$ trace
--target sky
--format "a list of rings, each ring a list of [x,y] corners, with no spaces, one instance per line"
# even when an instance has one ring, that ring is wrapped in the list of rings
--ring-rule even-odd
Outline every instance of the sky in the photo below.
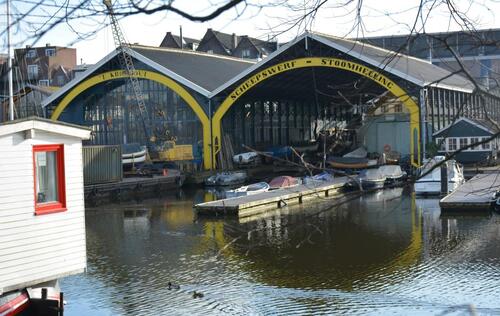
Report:
[[[283,3],[300,5],[320,1],[316,0],[287,1],[281,0],[247,0],[248,6],[241,4],[208,22],[202,23],[190,21],[170,12],[162,12],[150,15],[141,14],[122,18],[120,22],[122,30],[128,42],[158,47],[167,31],[178,35],[181,24],[184,36],[201,39],[208,27],[226,33],[233,33],[264,39],[276,36],[279,42],[286,42],[301,34],[305,29],[343,37],[374,36],[397,34],[408,34],[414,25],[420,1],[364,0],[360,9],[362,20],[356,19],[357,1],[329,1],[317,11],[314,19],[309,19],[307,25],[302,24],[288,30],[290,21],[306,12],[301,8],[286,7]],[[110,21],[104,16],[76,19],[50,29],[37,43],[33,43],[34,34],[54,20],[46,17],[52,14],[65,14],[60,5],[60,0],[46,1],[47,6],[29,13],[33,0],[12,0],[13,19],[27,13],[27,17],[13,29],[12,41],[17,47],[32,44],[38,47],[50,42],[50,45],[77,47],[78,63],[92,64],[99,60],[115,48],[110,27],[104,24]],[[456,7],[472,21],[472,25],[477,29],[500,28],[500,19],[495,20],[495,12],[500,12],[500,3],[495,0],[455,0]],[[424,31],[423,24],[426,32],[442,32],[457,30],[461,28],[450,15],[448,7],[439,1],[424,1],[423,14],[426,18],[417,20],[416,29],[420,32]],[[176,0],[174,4],[187,12],[197,15],[202,15],[213,10],[213,5],[224,3],[227,0]],[[6,52],[6,37],[5,31],[1,33],[2,52]],[[5,0],[0,2],[0,15],[5,20]],[[92,36],[78,39],[78,34],[96,31]],[[100,10],[104,9],[100,1],[95,1],[95,8]],[[5,30],[6,22],[1,21],[0,28]]]

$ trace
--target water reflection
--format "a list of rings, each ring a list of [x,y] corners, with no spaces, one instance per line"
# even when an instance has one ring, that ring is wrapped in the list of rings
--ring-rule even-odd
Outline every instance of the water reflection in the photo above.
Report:
[[[186,192],[182,195],[130,204],[110,205],[87,210],[86,222],[87,226],[88,270],[86,274],[64,279],[62,285],[69,302],[68,315],[113,315],[256,314],[316,314],[321,313],[378,314],[395,313],[406,314],[464,312],[463,303],[473,303],[480,313],[500,313],[500,288],[500,234],[498,217],[442,216],[437,200],[421,200],[399,188],[366,195],[345,203],[321,203],[285,208],[259,216],[242,219],[195,219],[191,205],[214,197],[202,190]],[[193,290],[204,292],[204,299],[192,299]],[[168,290],[168,281],[181,285],[181,290]]]

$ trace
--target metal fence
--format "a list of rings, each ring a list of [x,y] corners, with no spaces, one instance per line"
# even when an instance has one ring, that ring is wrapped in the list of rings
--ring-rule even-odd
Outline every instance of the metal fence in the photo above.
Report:
[[[121,145],[103,145],[101,146],[86,146],[82,147],[84,172],[84,185],[116,182],[121,181],[123,177]]]

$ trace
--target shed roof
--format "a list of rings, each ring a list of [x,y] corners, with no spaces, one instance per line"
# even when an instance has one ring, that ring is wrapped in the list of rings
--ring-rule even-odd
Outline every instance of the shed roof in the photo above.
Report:
[[[159,72],[181,83],[205,96],[209,95],[211,91],[253,64],[255,62],[250,60],[179,49],[154,47],[137,45],[132,45],[132,56],[136,59],[148,65]],[[97,70],[116,56],[118,51],[115,49],[95,64],[90,67],[80,75],[76,77],[56,92],[42,101],[42,106],[46,106],[63,95],[75,86],[89,77]]]
[[[251,66],[254,62],[243,59],[212,54],[177,49],[142,46],[132,46],[132,49],[141,55],[208,91],[213,90],[245,69]]]
[[[412,83],[421,87],[431,86],[471,93],[474,89],[474,85],[470,81],[463,77],[421,59],[394,52],[361,42],[319,33],[307,32],[284,45],[267,57],[242,72],[213,91],[211,96],[216,95],[225,89],[271,61],[277,56],[281,54],[305,38],[312,39],[339,51],[383,70],[395,76]]]
[[[56,121],[33,116],[31,117],[4,122],[0,124],[0,136],[8,135],[29,130],[37,130],[74,137],[82,139],[90,139],[91,128],[59,121]]]
[[[359,41],[318,33],[311,33],[313,37],[323,39],[331,46],[337,48],[350,55],[389,72],[397,76],[412,82],[420,86],[435,86],[453,90],[464,90],[471,93],[474,89],[474,84],[467,79],[422,59],[406,55],[385,49]]]

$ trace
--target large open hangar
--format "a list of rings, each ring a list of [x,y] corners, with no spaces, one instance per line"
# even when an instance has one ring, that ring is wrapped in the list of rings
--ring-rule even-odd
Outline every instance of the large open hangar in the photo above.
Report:
[[[408,158],[414,166],[418,166],[425,154],[426,143],[432,140],[432,134],[460,117],[500,119],[498,98],[476,94],[474,85],[465,78],[424,61],[358,42],[315,33],[305,33],[257,63],[245,60],[183,50],[132,46],[137,72],[132,75],[139,78],[148,109],[150,127],[159,140],[173,137],[178,143],[191,145],[205,169],[217,168],[217,162],[225,139],[229,139],[237,152],[245,150],[243,145],[262,150],[271,146],[298,145],[313,139],[326,130],[354,129],[357,145],[364,145],[370,151],[382,152],[386,147],[396,150]],[[145,143],[146,139],[131,89],[127,85],[127,73],[120,68],[115,51],[45,101],[46,115],[51,118],[89,126],[94,130],[92,144],[119,144],[127,142]]]

